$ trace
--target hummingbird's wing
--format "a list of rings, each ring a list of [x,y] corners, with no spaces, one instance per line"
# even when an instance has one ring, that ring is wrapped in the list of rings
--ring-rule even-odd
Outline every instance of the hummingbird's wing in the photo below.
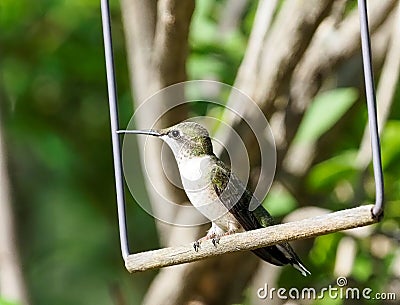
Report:
[[[226,165],[222,161],[217,160],[211,172],[211,178],[213,186],[219,198],[224,205],[233,215],[245,230],[252,230],[257,229],[275,224],[273,217],[268,212],[261,204],[255,196],[247,189],[239,178],[234,175]],[[283,243],[272,246],[251,250],[259,257],[268,262],[278,266],[290,264],[298,270],[305,276],[310,273],[304,266],[297,255],[288,243]],[[249,211],[250,202],[256,203],[257,208],[253,211]]]
[[[251,193],[237,176],[231,172],[229,168],[221,161],[218,159],[211,171],[211,179],[214,189],[220,200],[224,205],[235,217],[245,230],[252,230],[273,225],[275,222],[271,215],[262,206],[256,197]],[[250,211],[249,208],[251,201],[258,207],[254,211]]]

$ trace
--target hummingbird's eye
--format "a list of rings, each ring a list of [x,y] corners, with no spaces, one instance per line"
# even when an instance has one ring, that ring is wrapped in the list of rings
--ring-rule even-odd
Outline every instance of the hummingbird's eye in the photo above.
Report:
[[[179,138],[180,136],[180,132],[177,130],[172,130],[170,133],[170,135],[174,138]]]

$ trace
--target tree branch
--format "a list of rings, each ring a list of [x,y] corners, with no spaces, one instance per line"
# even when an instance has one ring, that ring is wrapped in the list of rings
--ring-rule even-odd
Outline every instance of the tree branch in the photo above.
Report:
[[[188,52],[188,37],[190,22],[194,9],[195,4],[194,0],[183,1],[169,0],[158,0],[158,14],[155,38],[154,37],[153,66],[155,69],[155,76],[159,82],[158,86],[162,88],[178,82],[186,81],[186,60]]]
[[[289,104],[286,108],[285,119],[287,130],[283,131],[288,147],[292,140],[299,125],[305,110],[314,97],[319,91],[328,72],[332,71],[332,67],[336,67],[357,52],[360,47],[360,39],[359,16],[355,9],[335,30],[335,23],[328,19],[318,31],[303,58],[292,75]],[[369,20],[370,32],[373,34],[384,22],[396,3],[394,0],[381,2],[370,1]]]
[[[335,31],[333,20],[326,20],[324,26],[319,31],[318,37],[312,42],[301,64],[297,67],[293,77],[304,86],[300,87],[293,79],[292,92],[294,88],[301,90],[291,97],[291,104],[283,110],[281,116],[285,123],[274,129],[274,135],[278,134],[285,140],[277,142],[280,155],[279,174],[279,179],[300,203],[309,201],[304,192],[304,177],[316,161],[325,159],[327,155],[326,145],[345,132],[346,126],[345,122],[349,120],[349,114],[343,117],[327,132],[315,142],[309,143],[293,143],[292,140],[295,135],[305,110],[307,106],[322,87],[329,88],[326,84],[327,76],[336,73],[337,81],[344,87],[359,87],[359,92],[363,90],[363,83],[360,75],[362,67],[358,65],[351,65],[350,60],[359,53],[359,39],[354,40],[359,34],[358,15],[354,13],[348,16]],[[373,2],[370,19],[371,40],[374,58],[374,66],[378,71],[385,55],[395,15],[394,6],[383,3]],[[329,50],[328,45],[336,44],[336,50]],[[328,43],[337,35],[342,38]],[[345,70],[341,72],[341,66],[346,66]],[[323,56],[323,60],[315,60]],[[324,40],[321,37],[331,37]],[[347,28],[342,24],[348,24]],[[368,136],[368,146],[370,145]],[[358,75],[355,79],[354,75]]]
[[[188,34],[190,21],[194,8],[194,1],[190,0],[178,5],[177,1],[171,0],[151,0],[147,1],[137,0],[123,0],[121,4],[128,52],[129,67],[134,98],[137,109],[151,95],[166,86],[186,80],[185,65],[188,50]],[[177,212],[177,208],[164,209],[168,202],[184,203],[187,199],[183,191],[173,187],[163,173],[163,165],[160,158],[162,142],[156,139],[149,139],[146,153],[149,159],[144,176],[151,206],[157,218],[168,219],[171,223]],[[172,125],[186,118],[186,112],[176,108],[169,111],[173,97],[164,97],[162,103],[153,104],[152,107],[142,107],[142,114],[135,117],[136,125],[139,129],[148,129],[154,127],[163,127]],[[157,222],[157,226],[161,241],[164,245],[168,239],[171,226],[162,222]],[[141,147],[144,147],[144,138],[139,136],[138,141]],[[171,153],[164,158],[173,162]],[[143,165],[144,163],[143,148],[140,152]]]
[[[252,98],[262,110],[268,119],[273,112],[274,100],[285,87],[298,62],[309,45],[315,31],[323,19],[327,16],[334,1],[330,0],[321,1],[285,1],[269,30],[267,26],[272,16],[267,14],[267,25],[262,24],[256,18],[252,32],[254,32],[254,56],[259,55],[250,60],[247,55],[239,70],[238,78],[235,82],[235,86],[237,86]],[[246,147],[252,147],[251,154],[258,155],[254,142],[254,138],[248,130],[244,120],[252,121],[252,113],[245,106],[238,115],[224,115],[224,121],[240,134],[245,141]],[[222,141],[227,148],[236,146],[234,132],[219,133],[215,136]],[[275,2],[270,3],[260,2],[258,9],[267,12],[275,9]],[[238,109],[234,106],[239,102],[230,97],[227,105],[227,109]],[[260,49],[260,42],[264,35],[265,37]],[[252,166],[259,161],[253,162],[251,157]],[[235,150],[229,152],[234,154]],[[236,158],[231,154],[232,159]],[[261,17],[264,15],[256,15]]]
[[[258,5],[251,33],[249,39],[245,54],[237,73],[234,85],[234,87],[244,92],[249,95],[253,95],[258,77],[258,69],[261,59],[261,54],[264,47],[264,42],[271,25],[278,2],[277,0],[261,0]],[[240,109],[241,114],[246,111],[246,104],[239,99],[235,98],[237,96],[231,95],[228,101],[228,108],[233,109]],[[225,111],[223,114],[223,121],[231,125],[235,122],[238,122],[239,119],[235,113],[230,111]],[[232,143],[232,134],[219,130],[216,138],[221,140],[226,146]],[[220,156],[223,150],[222,146],[215,148],[216,155]]]
[[[6,171],[7,167],[6,165],[4,144],[2,134],[0,129],[0,233],[0,295],[7,300],[20,303],[25,305],[29,303],[26,289],[21,268],[19,254],[17,249],[14,225],[14,219],[12,209],[9,182]]]
[[[148,87],[151,73],[151,57],[156,26],[157,8],[157,0],[151,0],[143,1],[137,0],[122,0],[121,5],[121,9],[124,26],[126,43],[128,52],[127,55],[132,86],[134,89],[133,94],[136,101],[141,102],[145,100],[151,93]]]
[[[314,217],[295,222],[287,223],[274,226],[232,235],[221,238],[220,243],[215,248],[210,241],[208,242],[203,242],[199,251],[194,251],[193,244],[166,248],[135,254],[128,256],[125,263],[126,267],[129,272],[135,272],[164,267],[191,262],[231,252],[250,250],[262,247],[270,246],[278,243],[314,237],[325,234],[372,224],[378,221],[372,217],[371,211],[372,205],[367,205],[340,211],[321,216]]]
[[[280,13],[277,17],[270,34],[267,38],[265,43],[266,47],[262,55],[262,60],[259,73],[260,77],[255,92],[254,98],[264,112],[267,113],[279,93],[284,87],[286,82],[290,77],[298,62],[309,45],[313,37],[315,32],[323,19],[329,14],[334,1],[330,0],[318,1],[286,1],[281,9]],[[285,37],[290,39],[281,39]]]
[[[240,26],[241,19],[246,9],[249,5],[249,0],[226,0],[220,14],[218,28],[218,34],[221,39],[223,39],[235,30]]]

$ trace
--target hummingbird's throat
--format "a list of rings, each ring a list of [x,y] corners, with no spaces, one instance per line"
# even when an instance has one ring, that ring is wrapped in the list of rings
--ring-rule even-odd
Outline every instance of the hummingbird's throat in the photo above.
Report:
[[[190,198],[189,194],[198,197],[204,196],[212,188],[211,183],[210,175],[212,166],[210,162],[211,158],[208,156],[201,157],[197,157],[183,158],[178,161],[178,165],[182,183],[185,191]],[[203,202],[204,204],[207,202]]]

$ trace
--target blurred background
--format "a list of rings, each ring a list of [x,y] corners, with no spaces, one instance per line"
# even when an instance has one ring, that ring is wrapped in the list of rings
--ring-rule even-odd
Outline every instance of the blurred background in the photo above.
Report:
[[[400,87],[398,82],[400,62],[399,0],[369,1],[370,19],[387,203],[384,220],[376,225],[292,243],[313,275],[305,279],[290,268],[277,268],[261,262],[251,253],[232,254],[195,263],[132,275],[127,272],[120,254],[117,223],[106,83],[99,0],[58,0],[26,1],[0,0],[0,305],[33,304],[197,304],[396,304],[389,300],[349,300],[328,298],[321,300],[260,300],[256,293],[259,287],[314,287],[318,289],[336,284],[337,276],[347,277],[349,287],[371,288],[375,292],[396,292],[400,299],[400,166]],[[112,26],[119,100],[120,126],[126,126],[135,108],[157,90],[180,81],[200,79],[217,80],[237,87],[254,99],[269,120],[277,145],[278,161],[276,179],[264,204],[279,221],[288,221],[374,202],[374,185],[369,146],[360,46],[357,2],[340,0],[281,1],[219,0],[178,1],[166,0],[111,0]],[[157,222],[139,207],[127,191],[126,195],[129,230],[133,252],[180,244],[205,234],[207,227],[183,229]],[[246,133],[242,123],[229,118],[221,108],[194,102],[184,109],[177,109],[163,116],[159,124],[167,126],[190,116],[209,115],[224,120],[240,134]],[[259,164],[258,152],[249,136],[245,142],[249,148],[253,179],[257,180]],[[182,192],[173,188],[161,176],[159,183],[176,203],[187,202]],[[139,128],[145,120],[155,120],[167,105],[162,105],[136,121]],[[154,196],[143,188],[144,195],[151,206]],[[161,169],[156,165],[148,175],[158,176]],[[140,149],[131,153],[140,162]]]

